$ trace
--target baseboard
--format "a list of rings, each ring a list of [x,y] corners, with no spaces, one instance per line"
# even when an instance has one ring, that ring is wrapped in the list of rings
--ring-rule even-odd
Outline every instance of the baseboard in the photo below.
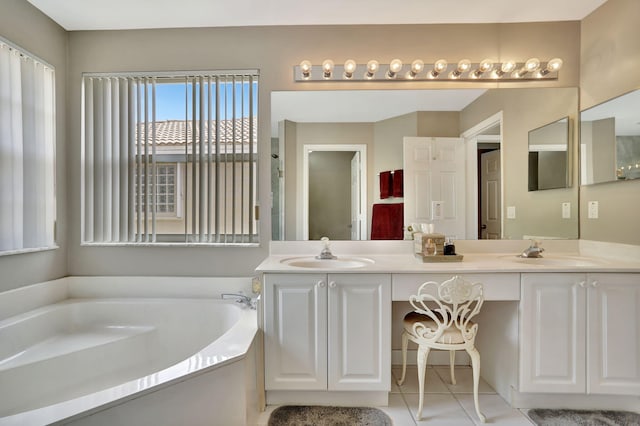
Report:
[[[432,350],[429,354],[427,361],[428,365],[440,365],[449,366],[449,352],[441,350]],[[463,365],[467,366],[471,364],[468,354],[464,351],[456,351],[455,360],[455,365]],[[392,365],[402,365],[402,350],[392,350]],[[407,365],[417,365],[417,350],[407,350]]]
[[[563,408],[568,409],[601,410],[619,410],[636,412],[640,412],[640,399],[638,396],[620,395],[596,395],[574,394],[522,393],[512,388],[511,405],[515,408],[523,409],[542,408],[558,409]]]
[[[347,406],[388,406],[388,400],[389,392],[385,391],[368,392],[366,391],[266,391],[266,397],[267,405],[284,405],[288,404],[297,405],[324,405]]]

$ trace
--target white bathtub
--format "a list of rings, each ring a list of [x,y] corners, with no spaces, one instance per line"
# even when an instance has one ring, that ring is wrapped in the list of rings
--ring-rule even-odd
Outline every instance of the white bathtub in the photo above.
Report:
[[[243,425],[249,422],[255,407],[255,352],[253,342],[257,332],[256,312],[231,301],[220,301],[220,293],[250,289],[250,279],[225,278],[111,277],[69,277],[63,279],[27,287],[0,294],[0,360],[0,425],[76,424],[81,425]]]

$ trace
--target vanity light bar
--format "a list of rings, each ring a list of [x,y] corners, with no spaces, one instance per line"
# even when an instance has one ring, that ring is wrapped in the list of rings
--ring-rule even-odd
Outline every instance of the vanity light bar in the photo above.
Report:
[[[538,58],[531,58],[524,62],[507,61],[503,62],[494,62],[488,58],[475,64],[466,58],[456,63],[449,63],[441,59],[432,64],[428,64],[418,59],[411,62],[405,63],[399,59],[394,59],[388,64],[382,64],[374,59],[365,64],[358,64],[353,60],[349,59],[342,64],[337,64],[329,59],[324,60],[321,65],[314,65],[308,60],[304,60],[298,65],[294,66],[294,81],[298,82],[341,81],[494,81],[517,81],[554,80],[558,78],[558,72],[562,65],[562,59],[554,58],[542,63]]]

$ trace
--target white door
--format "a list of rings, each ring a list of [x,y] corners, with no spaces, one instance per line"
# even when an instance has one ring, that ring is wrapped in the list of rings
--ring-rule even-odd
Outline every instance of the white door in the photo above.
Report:
[[[265,389],[270,390],[312,390],[327,389],[327,291],[325,274],[265,274],[265,316],[264,335],[265,343]]]
[[[465,172],[464,143],[462,138],[405,137],[403,153],[404,163],[404,226],[414,223],[434,223],[435,232],[447,235],[455,239],[465,239]]]
[[[500,150],[496,150],[481,154],[481,239],[501,239],[501,173]]]
[[[556,273],[523,273],[521,280],[520,358],[520,392],[575,393],[586,393],[586,289],[586,274]]]
[[[340,390],[390,391],[391,359],[391,276],[387,274],[329,274],[328,280],[329,286],[328,319],[329,324],[328,363],[328,390]]]
[[[361,235],[363,235],[360,228],[362,220],[361,215],[362,216],[360,191],[361,187],[361,169],[360,152],[356,151],[353,156],[351,162],[351,225],[350,223],[351,231],[351,240],[362,240]]]
[[[640,395],[640,274],[620,274],[589,274],[588,286],[589,326],[589,359],[588,363],[589,381],[588,393],[601,394],[615,394]]]

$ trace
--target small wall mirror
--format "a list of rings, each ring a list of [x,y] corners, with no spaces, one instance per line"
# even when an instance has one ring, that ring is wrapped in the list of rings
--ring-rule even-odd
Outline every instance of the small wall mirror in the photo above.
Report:
[[[569,118],[565,117],[530,131],[528,135],[528,190],[533,191],[550,189],[565,188],[569,187],[568,158],[569,124]]]
[[[615,181],[636,179],[640,178],[640,90],[636,90],[588,109],[580,113],[580,140],[581,184],[586,185]]]

